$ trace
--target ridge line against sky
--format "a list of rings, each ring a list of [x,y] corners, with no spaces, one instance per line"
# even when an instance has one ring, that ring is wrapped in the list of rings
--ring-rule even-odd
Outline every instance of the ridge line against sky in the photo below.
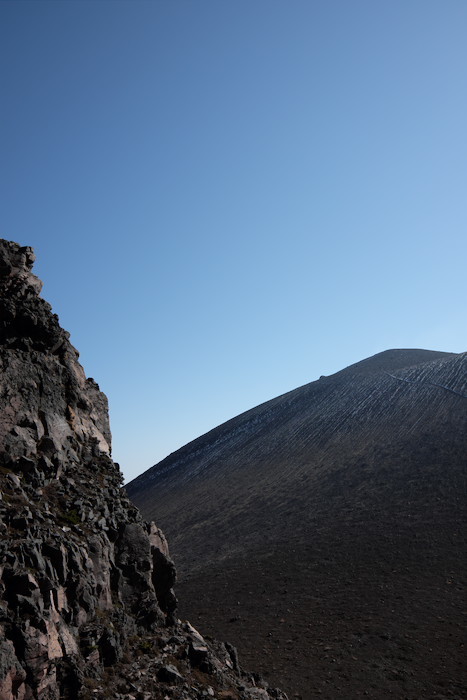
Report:
[[[0,117],[1,236],[36,248],[35,272],[44,282],[44,292],[79,351],[87,375],[95,378],[109,398],[115,457],[129,480],[189,441],[249,408],[388,348],[414,347],[461,353],[467,349],[465,297],[467,145],[467,4],[456,0],[371,1],[239,0],[232,2],[168,2],[6,1],[0,2],[0,33],[2,110]]]

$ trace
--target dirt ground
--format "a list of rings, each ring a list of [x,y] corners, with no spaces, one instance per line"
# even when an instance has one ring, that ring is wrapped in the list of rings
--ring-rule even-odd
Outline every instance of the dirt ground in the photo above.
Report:
[[[358,698],[420,700],[465,700],[467,696],[467,664],[464,644],[467,609],[463,577],[466,569],[466,542],[456,520],[442,530],[429,525],[413,530],[404,523],[357,523],[311,533],[307,545],[278,542],[275,551],[257,551],[246,559],[236,557],[188,578],[181,572],[177,592],[182,602],[180,612],[207,633],[237,645],[243,667],[257,670],[273,685],[281,687],[292,698],[313,699]]]

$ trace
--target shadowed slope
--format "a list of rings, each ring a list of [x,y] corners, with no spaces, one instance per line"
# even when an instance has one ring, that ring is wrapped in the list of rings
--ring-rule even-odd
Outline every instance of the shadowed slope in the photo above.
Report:
[[[128,492],[147,517],[156,517],[169,534],[182,579],[179,590],[198,601],[197,616],[209,613],[212,629],[238,643],[246,659],[288,689],[309,697],[360,697],[366,691],[372,697],[460,697],[463,682],[460,660],[461,578],[465,573],[465,548],[462,542],[465,519],[466,473],[467,356],[416,350],[390,350],[276,398],[229,421],[168,457],[129,485]]]

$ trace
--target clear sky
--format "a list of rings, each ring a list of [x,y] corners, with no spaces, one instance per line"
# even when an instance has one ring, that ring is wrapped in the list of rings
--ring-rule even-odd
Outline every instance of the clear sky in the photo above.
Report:
[[[467,224],[467,3],[463,0],[182,0],[7,1],[0,1],[0,170],[0,236],[37,249],[36,273],[45,281],[43,292],[70,333],[88,375],[94,377],[109,397],[115,458],[129,480],[179,447],[222,422],[266,400],[390,347],[413,347],[460,352],[467,350],[466,298]]]

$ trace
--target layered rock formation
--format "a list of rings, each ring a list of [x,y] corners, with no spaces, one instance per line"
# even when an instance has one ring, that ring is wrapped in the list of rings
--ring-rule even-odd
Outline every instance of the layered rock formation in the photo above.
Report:
[[[285,697],[278,691],[266,690],[263,683],[241,672],[234,649],[227,644],[206,641],[189,623],[182,623],[176,618],[175,571],[163,533],[152,523],[147,525],[123,492],[120,470],[111,458],[107,400],[93,379],[86,379],[76,352],[47,302],[39,297],[42,284],[31,271],[34,260],[33,249],[1,240],[0,251],[0,700],[57,700],[61,698],[196,698],[200,697],[245,698]]]

